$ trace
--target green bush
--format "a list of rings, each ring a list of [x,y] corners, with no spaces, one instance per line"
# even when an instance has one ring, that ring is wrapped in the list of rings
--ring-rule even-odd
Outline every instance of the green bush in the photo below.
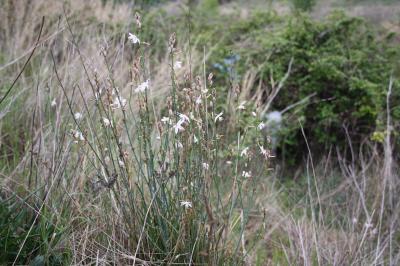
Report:
[[[222,32],[214,23],[207,29],[217,31],[211,34],[203,30],[204,43],[219,43],[212,56],[212,65],[222,88],[229,79],[235,78],[239,80],[243,78],[250,65],[257,66],[259,70],[254,85],[265,84],[265,96],[270,85],[271,74],[275,81],[279,81],[287,71],[290,60],[294,60],[291,73],[283,88],[273,102],[271,110],[283,110],[289,106],[311,95],[309,101],[296,107],[285,113],[286,123],[283,140],[280,147],[293,157],[294,154],[300,155],[307,151],[300,127],[299,119],[313,150],[322,151],[329,149],[333,145],[343,148],[347,147],[345,128],[346,128],[355,146],[385,124],[386,114],[386,93],[391,74],[395,77],[398,75],[396,62],[399,58],[398,46],[392,42],[393,34],[384,35],[360,18],[348,17],[341,13],[332,13],[326,21],[321,22],[313,20],[309,16],[300,14],[285,20],[273,13],[257,13],[247,20],[235,22]],[[399,101],[398,84],[395,80],[392,99],[392,115],[396,122],[399,117],[399,107],[394,103]],[[239,58],[232,67],[236,76],[232,77],[232,71],[227,71],[226,62],[233,55]],[[209,40],[210,36],[218,36],[218,40]]]
[[[293,3],[294,8],[303,11],[311,11],[314,6],[316,3],[316,1],[314,0],[292,0],[292,5]]]
[[[268,73],[275,73],[280,77],[284,76],[290,58],[294,58],[295,62],[289,79],[285,87],[274,103],[274,108],[281,110],[289,105],[310,95],[315,94],[307,105],[298,113],[297,117],[303,117],[305,130],[314,147],[324,148],[321,144],[326,145],[326,149],[333,144],[343,147],[347,145],[344,127],[348,130],[350,136],[355,145],[376,130],[377,122],[385,117],[386,99],[386,91],[391,75],[396,67],[395,63],[399,56],[397,49],[388,45],[391,39],[381,39],[362,19],[345,17],[341,14],[333,14],[327,22],[320,23],[313,21],[307,17],[298,17],[289,22],[283,29],[273,33],[270,39],[261,36],[257,39],[266,51],[265,55],[271,55],[268,62],[262,70],[266,77]],[[303,142],[303,137],[297,129],[286,136],[296,145]]]

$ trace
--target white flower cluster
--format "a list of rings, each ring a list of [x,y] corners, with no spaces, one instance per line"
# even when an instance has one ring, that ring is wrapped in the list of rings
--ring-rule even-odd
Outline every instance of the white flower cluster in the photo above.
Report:
[[[180,118],[178,122],[172,127],[176,135],[177,134],[180,132],[185,130],[183,126],[186,122],[188,124],[190,121],[189,117],[184,114],[178,113],[180,114],[178,114]]]
[[[75,120],[79,121],[80,120],[82,119],[83,115],[79,112],[75,113],[74,116]]]
[[[251,176],[251,171],[243,171],[242,174],[243,177],[246,178],[251,178],[252,174]]]
[[[82,133],[83,132],[81,132],[77,130],[71,130],[71,133],[74,140],[74,143],[79,143],[80,141],[84,141],[85,139]]]
[[[146,91],[149,87],[149,79],[139,85],[135,90],[136,93],[142,92],[142,93]]]
[[[191,208],[192,208],[192,202],[188,201],[182,201],[181,200],[180,205],[186,209]]]
[[[218,114],[217,114],[215,118],[214,119],[215,124],[217,121],[219,122],[223,121],[223,116],[222,118],[223,112],[222,112]]]
[[[131,33],[129,33],[128,39],[134,44],[139,44],[140,46],[140,41],[138,37],[135,35]]]
[[[110,105],[111,108],[115,110],[118,109],[124,108],[126,106],[127,102],[128,101],[121,96],[116,96],[113,101]]]

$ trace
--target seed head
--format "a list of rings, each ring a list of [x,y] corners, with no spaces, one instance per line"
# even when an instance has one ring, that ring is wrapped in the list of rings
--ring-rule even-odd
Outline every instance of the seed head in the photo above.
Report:
[[[136,24],[139,30],[140,28],[141,30],[141,23],[140,18],[141,20],[140,14],[136,12],[135,15]]]

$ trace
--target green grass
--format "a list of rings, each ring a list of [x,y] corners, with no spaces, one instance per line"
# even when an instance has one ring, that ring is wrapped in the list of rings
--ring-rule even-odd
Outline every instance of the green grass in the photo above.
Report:
[[[14,196],[7,198],[2,198],[0,205],[0,226],[1,230],[0,235],[0,251],[1,249],[0,263],[8,264],[10,263],[39,265],[49,264],[54,265],[64,265],[68,260],[70,253],[67,247],[63,246],[63,240],[66,233],[65,229],[59,221],[63,217],[57,217],[47,211],[46,208],[41,211],[42,215],[37,219],[34,210],[36,207],[29,197],[23,199],[19,199]]]

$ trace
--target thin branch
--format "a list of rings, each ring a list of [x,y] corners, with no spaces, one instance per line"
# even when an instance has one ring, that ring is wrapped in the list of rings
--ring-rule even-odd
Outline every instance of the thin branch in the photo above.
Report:
[[[0,106],[2,103],[7,97],[22,74],[30,61],[39,43],[43,28],[45,20],[45,17],[43,16],[37,40],[36,41],[35,45],[31,53],[28,58],[23,67],[17,76],[14,80],[12,84],[7,91],[0,101]]]

